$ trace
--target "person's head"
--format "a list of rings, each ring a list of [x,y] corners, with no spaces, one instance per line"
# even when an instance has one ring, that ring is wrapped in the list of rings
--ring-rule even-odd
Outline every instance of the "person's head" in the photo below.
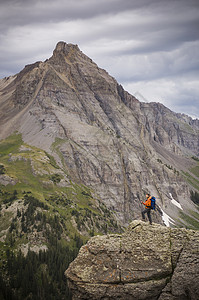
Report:
[[[148,193],[146,193],[146,198],[149,198],[150,196],[150,194]]]

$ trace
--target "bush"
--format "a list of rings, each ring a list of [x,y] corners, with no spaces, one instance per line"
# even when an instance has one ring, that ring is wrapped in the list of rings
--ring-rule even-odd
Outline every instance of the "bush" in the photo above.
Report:
[[[199,161],[199,158],[195,156],[192,156],[191,158],[196,161]]]
[[[196,192],[192,191],[191,192],[191,199],[195,204],[199,205],[199,193],[195,191]]]
[[[61,180],[61,176],[58,174],[54,174],[49,178],[55,183],[59,183]]]
[[[0,164],[0,174],[5,174],[5,167],[4,166]]]

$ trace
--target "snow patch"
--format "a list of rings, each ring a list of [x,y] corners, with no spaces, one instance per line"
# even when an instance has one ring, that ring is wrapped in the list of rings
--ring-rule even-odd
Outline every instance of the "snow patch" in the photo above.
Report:
[[[175,225],[175,221],[161,209],[162,213],[162,219],[166,226],[169,227],[170,227],[170,223],[171,224]]]
[[[171,202],[176,206],[182,210],[183,210],[183,209],[180,203],[176,201],[173,197],[171,193],[169,193],[169,194],[171,198]]]

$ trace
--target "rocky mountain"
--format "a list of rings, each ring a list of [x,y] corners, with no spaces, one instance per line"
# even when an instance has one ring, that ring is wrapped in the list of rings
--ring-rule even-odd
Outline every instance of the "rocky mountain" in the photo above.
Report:
[[[145,103],[141,102],[124,90],[122,86],[104,70],[100,68],[75,45],[59,42],[50,58],[45,61],[26,66],[20,73],[0,80],[0,298],[5,300],[10,299],[72,299],[63,275],[69,264],[77,255],[79,249],[91,236],[99,234],[116,233],[120,234],[132,219],[141,219],[142,201],[147,190],[157,198],[157,210],[152,213],[153,222],[175,227],[199,228],[198,222],[199,188],[199,121],[184,115],[174,113],[160,103]],[[165,228],[160,230],[168,236],[169,231]]]
[[[170,223],[180,226],[191,226],[198,220],[198,210],[190,198],[190,191],[197,191],[199,187],[198,175],[199,167],[198,159],[199,151],[199,120],[193,120],[187,116],[175,113],[159,103],[142,103],[123,89],[119,83],[104,70],[100,68],[75,45],[59,42],[56,47],[51,57],[44,62],[38,62],[27,66],[17,75],[0,80],[0,138],[4,139],[14,132],[20,133],[24,142],[29,145],[37,147],[46,151],[53,156],[60,168],[64,170],[72,181],[78,184],[83,184],[92,189],[114,215],[121,225],[127,225],[130,220],[140,218],[141,206],[140,202],[145,196],[145,191],[150,191],[156,198],[164,219],[170,217]],[[155,221],[162,223],[162,215],[157,212],[153,217]]]
[[[73,299],[89,299],[96,300],[105,299],[109,300],[113,299],[134,300],[132,299],[153,300],[195,300],[199,299],[199,289],[198,285],[199,277],[199,231],[180,229],[173,229],[155,224],[151,226],[141,221],[134,221],[129,226],[125,232],[121,235],[116,234],[103,236],[98,236],[91,238],[89,242],[81,248],[77,257],[70,265],[65,273],[69,280],[70,287],[73,292]]]

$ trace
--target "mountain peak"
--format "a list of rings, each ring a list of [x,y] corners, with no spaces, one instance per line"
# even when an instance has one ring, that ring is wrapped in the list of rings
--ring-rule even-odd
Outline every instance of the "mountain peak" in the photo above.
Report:
[[[80,51],[78,45],[73,45],[75,44],[68,43],[61,41],[59,42],[58,42],[54,51],[55,52],[60,52],[67,53],[71,51],[71,50],[76,51]]]
[[[83,61],[87,63],[90,62],[92,62],[92,60],[88,57],[79,49],[78,45],[72,44],[61,41],[59,42],[58,42],[53,52],[53,54],[51,58],[50,57],[50,62],[52,62],[61,66],[66,63],[71,63],[79,61]]]

